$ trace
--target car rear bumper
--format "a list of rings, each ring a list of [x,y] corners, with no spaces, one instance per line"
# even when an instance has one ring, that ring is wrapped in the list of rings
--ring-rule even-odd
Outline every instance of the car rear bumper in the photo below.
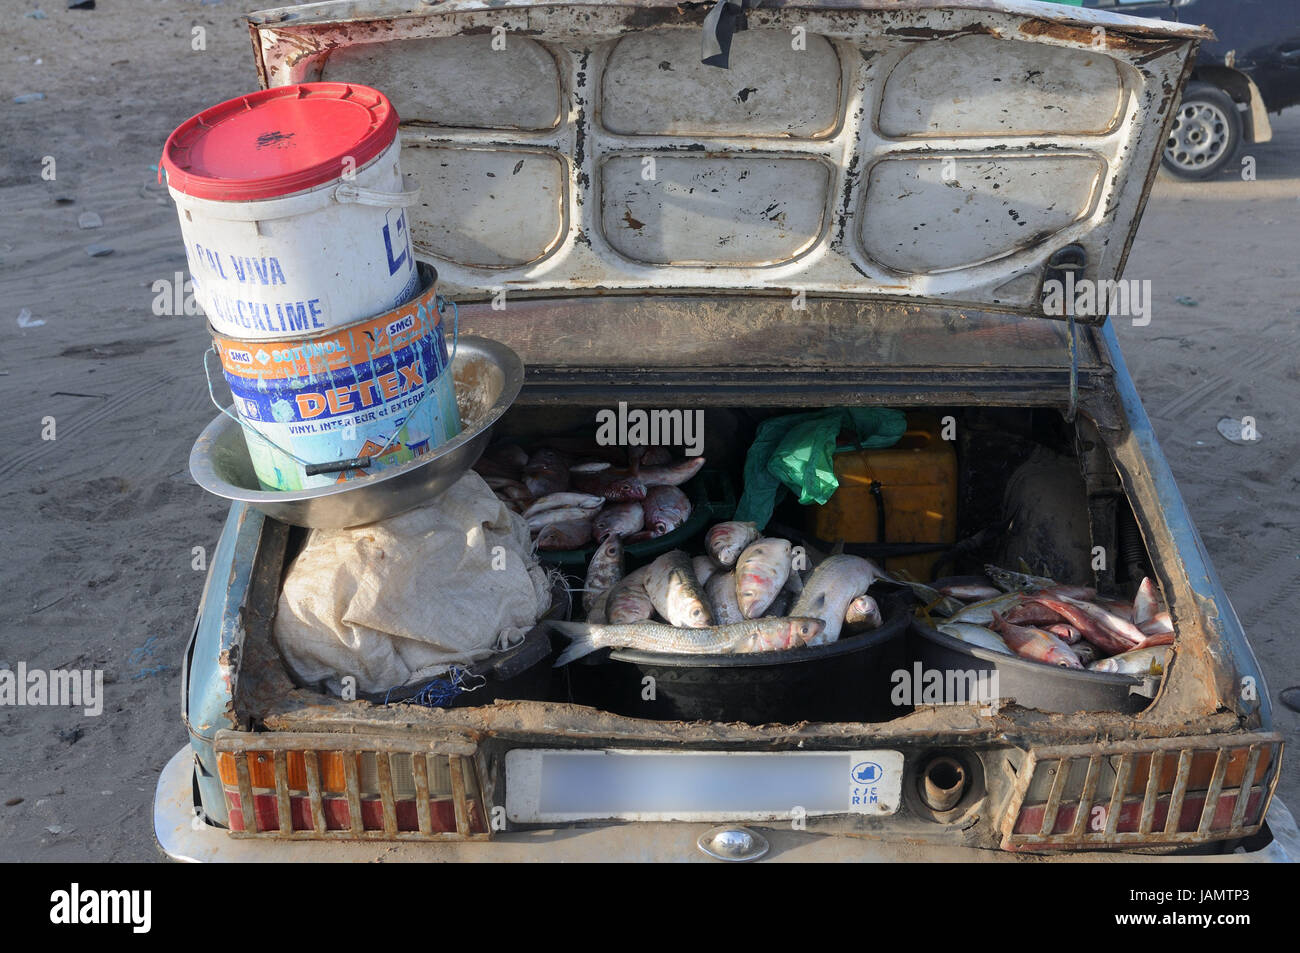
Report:
[[[193,757],[187,745],[171,758],[159,777],[154,806],[155,835],[161,849],[173,860],[188,862],[452,862],[673,862],[710,860],[696,846],[697,837],[712,825],[705,823],[633,823],[578,829],[565,829],[498,834],[491,842],[395,843],[292,842],[234,838],[221,829],[194,822]],[[772,847],[765,860],[776,862],[1021,862],[1116,862],[1136,860],[1161,863],[1268,863],[1300,861],[1300,831],[1287,808],[1275,796],[1266,821],[1274,839],[1261,849],[1222,855],[1138,855],[1115,851],[1030,856],[960,847],[886,841],[762,828]]]

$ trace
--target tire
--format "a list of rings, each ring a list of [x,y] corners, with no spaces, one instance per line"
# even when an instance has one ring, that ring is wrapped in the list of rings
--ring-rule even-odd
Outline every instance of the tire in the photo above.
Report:
[[[1243,123],[1235,102],[1221,88],[1200,82],[1187,85],[1177,110],[1166,141],[1162,164],[1173,175],[1186,179],[1207,179],[1217,174],[1232,161],[1243,139]]]

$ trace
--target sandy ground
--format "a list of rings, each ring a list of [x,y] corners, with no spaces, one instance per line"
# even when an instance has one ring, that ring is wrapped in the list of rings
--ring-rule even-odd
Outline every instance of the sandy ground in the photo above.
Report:
[[[107,679],[105,711],[98,718],[61,708],[0,708],[0,860],[155,860],[151,823],[152,791],[161,766],[187,739],[179,718],[179,658],[191,627],[204,574],[192,568],[194,546],[212,552],[227,507],[192,484],[185,469],[190,444],[214,413],[202,383],[199,358],[208,343],[201,318],[155,316],[153,283],[186,267],[175,212],[154,178],[161,145],[173,126],[203,107],[255,88],[248,36],[232,0],[101,0],[95,12],[74,12],[48,1],[45,20],[23,16],[38,3],[17,0],[0,15],[0,131],[0,405],[10,409],[0,417],[0,552],[0,661],[37,668],[103,668]],[[1299,370],[1297,252],[1300,242],[1300,116],[1299,109],[1277,120],[1276,141],[1253,148],[1259,179],[1196,185],[1160,180],[1135,245],[1128,276],[1152,279],[1156,307],[1149,327],[1119,329],[1128,359],[1179,483],[1268,676],[1271,695],[1300,680],[1293,616],[1300,587],[1300,429],[1294,418]],[[1246,447],[1229,444],[1214,429],[1219,417],[1255,415],[1262,439]],[[1294,809],[1300,806],[1300,759],[1293,752],[1279,791]],[[1293,740],[1300,717],[1278,705],[1276,723]],[[91,210],[103,218],[101,229],[81,229],[77,216]],[[46,99],[17,106],[14,95],[43,92]],[[55,418],[55,440],[41,439],[46,417]],[[113,249],[105,258],[87,255],[92,243]],[[23,308],[42,326],[19,328]],[[205,49],[194,50],[194,27],[203,27]],[[53,156],[54,181],[41,177]]]

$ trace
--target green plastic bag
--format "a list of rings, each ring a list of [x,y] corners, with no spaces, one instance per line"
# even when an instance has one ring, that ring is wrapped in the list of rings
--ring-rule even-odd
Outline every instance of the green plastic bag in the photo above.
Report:
[[[833,457],[841,430],[856,432],[860,441],[854,449],[881,449],[894,445],[904,434],[907,425],[905,413],[885,408],[837,408],[771,418],[761,424],[747,455],[744,470],[744,491],[733,519],[754,522],[760,529],[766,526],[776,506],[788,490],[796,493],[801,504],[826,504],[839,485],[834,473]]]

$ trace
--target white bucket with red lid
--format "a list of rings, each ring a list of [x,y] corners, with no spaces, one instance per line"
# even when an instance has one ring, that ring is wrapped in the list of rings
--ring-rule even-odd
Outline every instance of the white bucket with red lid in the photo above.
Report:
[[[399,164],[398,118],[389,100],[377,90],[354,84],[323,82],[270,88],[211,107],[179,126],[167,140],[160,167],[178,209],[195,296],[216,332],[244,340],[266,340],[321,332],[385,312],[410,300],[420,289],[406,212],[419,193],[406,188]]]

